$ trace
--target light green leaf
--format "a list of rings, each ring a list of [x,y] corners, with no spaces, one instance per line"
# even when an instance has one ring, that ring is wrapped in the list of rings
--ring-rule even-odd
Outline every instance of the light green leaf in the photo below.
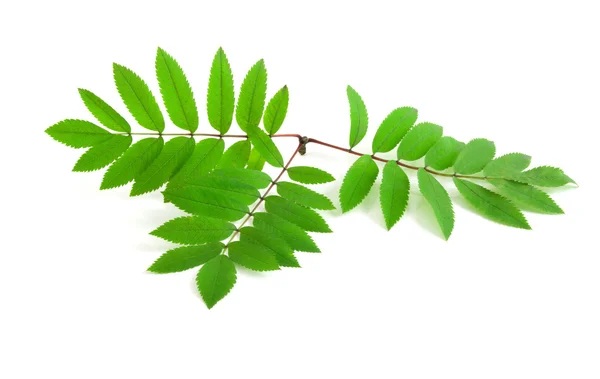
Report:
[[[395,223],[400,219],[405,212],[409,197],[410,183],[407,175],[395,161],[390,161],[385,164],[383,170],[382,181],[380,189],[380,203],[387,229],[390,230]]]
[[[236,119],[239,126],[245,133],[251,129],[258,128],[263,112],[266,98],[267,78],[267,72],[262,58],[250,69],[242,84],[236,110]]]
[[[100,127],[88,121],[72,119],[66,119],[55,124],[44,131],[55,140],[68,146],[74,148],[82,148],[95,146],[111,138],[112,134]]]
[[[164,131],[165,122],[162,114],[154,96],[151,92],[148,86],[139,76],[129,69],[114,62],[113,67],[114,79],[120,96],[130,112],[141,126],[148,129],[160,132]]]
[[[199,215],[230,221],[236,221],[246,216],[249,212],[247,205],[225,193],[211,189],[202,188],[190,185],[171,189],[164,190],[164,196],[166,200],[171,202],[180,209],[188,213]]]
[[[245,227],[240,229],[240,241],[248,243],[255,244],[264,248],[272,254],[276,259],[280,266],[287,267],[300,267],[299,263],[294,255],[293,250],[289,247],[285,241],[275,236],[269,234],[262,230],[252,227]]]
[[[415,108],[409,107],[402,107],[394,110],[386,117],[379,127],[373,140],[372,147],[373,153],[390,151],[396,147],[416,121],[418,116],[418,112]]]
[[[448,240],[454,227],[454,213],[451,200],[445,188],[428,172],[421,168],[418,171],[418,181],[420,191],[432,208],[438,223],[446,240]]]
[[[288,199],[306,207],[323,210],[333,210],[335,208],[331,201],[325,196],[301,185],[291,182],[281,181],[277,183],[277,191],[280,196]]]
[[[493,142],[486,139],[478,138],[470,141],[462,150],[459,154],[454,165],[454,169],[456,173],[469,175],[477,173],[483,170],[487,164],[491,162],[495,154],[495,146]]]
[[[344,178],[340,191],[340,202],[343,213],[347,212],[361,203],[368,194],[376,179],[379,171],[377,164],[374,161],[370,155],[363,155],[351,166]]]
[[[83,89],[78,89],[79,93],[84,103],[87,108],[101,124],[114,131],[121,132],[130,133],[131,129],[129,124],[122,116],[103,100],[90,91]]]
[[[516,205],[522,209],[529,210],[541,213],[552,214],[564,214],[563,210],[552,200],[548,194],[530,185],[507,180],[497,179],[491,179],[490,183],[497,187],[499,191]]]
[[[148,168],[135,179],[130,195],[136,196],[153,191],[159,188],[169,180],[182,166],[189,158],[194,151],[195,143],[192,138],[182,137],[175,137],[167,142],[159,155]]]
[[[224,147],[224,142],[222,139],[208,138],[199,141],[196,146],[192,155],[171,180],[168,187],[171,188],[194,182],[206,175],[213,170],[223,155]]]
[[[319,253],[320,250],[309,235],[304,230],[298,226],[274,214],[261,212],[253,214],[253,226],[267,233],[278,237],[286,242],[293,250],[298,251]]]
[[[248,169],[261,171],[264,167],[266,161],[258,151],[256,148],[252,148],[248,161],[246,168]]]
[[[290,179],[300,183],[307,184],[319,184],[331,182],[336,179],[330,174],[320,169],[306,166],[297,166],[295,167],[291,167],[287,169],[287,173]]]
[[[263,131],[257,127],[249,127],[246,131],[248,134],[248,139],[266,161],[268,163],[273,166],[279,168],[284,166],[283,158],[281,154],[276,146],[273,142],[271,138]]]
[[[307,231],[326,233],[330,233],[332,231],[321,216],[316,212],[314,210],[303,207],[288,200],[277,196],[270,196],[265,199],[265,208],[267,212],[274,214],[294,224]]]
[[[497,158],[491,161],[484,169],[484,175],[492,177],[511,177],[524,170],[530,165],[531,157],[527,155],[519,153],[510,153]]]
[[[271,250],[263,246],[242,240],[231,242],[228,247],[228,254],[231,260],[236,263],[251,270],[258,271],[266,271],[279,270],[279,265],[276,257]]]
[[[359,143],[363,139],[366,134],[368,126],[368,115],[366,107],[361,97],[349,84],[347,87],[347,92],[350,108],[351,126],[349,144],[351,149]]]
[[[461,152],[465,145],[464,143],[460,142],[453,138],[448,136],[444,136],[436,142],[433,146],[427,153],[425,157],[425,165],[436,170],[444,170],[453,166],[460,152]]]
[[[230,127],[233,119],[234,103],[235,105],[233,75],[228,60],[222,48],[219,48],[213,60],[210,73],[207,98],[207,110],[209,121],[212,127],[218,131],[221,135],[226,134]]]
[[[212,259],[202,266],[197,275],[196,279],[196,283],[203,300],[209,309],[228,294],[235,284],[237,279],[235,265],[228,256],[220,255]]]
[[[228,222],[207,217],[201,216],[188,216],[176,218],[167,222],[150,233],[155,236],[166,240],[175,243],[190,245],[196,245],[221,241],[230,236],[236,229],[234,225]]]
[[[198,118],[198,113],[196,104],[191,87],[182,69],[176,60],[163,49],[158,48],[156,58],[156,73],[164,103],[168,114],[173,123],[177,126],[192,133],[196,131],[199,123]]]
[[[210,176],[204,176],[186,184],[185,186],[196,187],[194,188],[216,191],[221,193],[225,196],[234,198],[236,200],[248,205],[255,203],[260,197],[259,191],[255,188],[247,184],[226,177]],[[166,190],[170,190],[169,186]]]
[[[118,159],[111,165],[105,174],[100,189],[107,189],[122,186],[132,181],[150,166],[162,150],[164,142],[160,136],[159,138],[148,138],[140,140],[132,146]]]
[[[443,132],[443,128],[441,126],[427,122],[416,124],[411,130],[410,129],[398,147],[397,156],[399,160],[413,161],[423,157],[442,136]]]
[[[128,149],[131,144],[132,140],[131,136],[117,135],[112,135],[110,139],[90,148],[80,157],[73,169],[73,171],[80,172],[87,172],[100,169],[112,163],[124,153]]]
[[[520,210],[513,205],[509,200],[483,187],[469,181],[453,178],[455,185],[463,197],[477,210],[484,216],[491,220],[505,225],[523,229],[531,229],[526,219]]]
[[[576,184],[574,180],[569,177],[559,168],[548,166],[539,166],[514,176],[510,178],[523,183],[544,187],[559,187],[571,183]]]
[[[248,161],[250,155],[251,149],[251,143],[247,140],[243,140],[235,143],[228,148],[223,155],[219,161],[216,167],[217,169],[230,167],[243,168],[245,167]]]
[[[210,175],[212,176],[228,178],[251,186],[258,189],[263,189],[270,185],[272,181],[270,177],[266,173],[256,170],[247,169],[231,168],[226,168],[213,171]]]
[[[285,119],[288,107],[289,97],[288,87],[284,85],[273,97],[269,102],[265,111],[263,122],[266,132],[270,135],[275,134],[281,127]]]
[[[203,245],[195,246],[184,246],[169,250],[155,261],[148,269],[148,271],[156,273],[171,273],[183,271],[199,266],[218,256],[223,250],[225,246],[220,242],[214,242]]]

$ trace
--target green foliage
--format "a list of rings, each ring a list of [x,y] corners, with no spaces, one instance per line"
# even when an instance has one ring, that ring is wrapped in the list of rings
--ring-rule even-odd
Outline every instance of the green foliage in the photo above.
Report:
[[[408,204],[410,185],[408,177],[395,161],[388,161],[384,167],[382,177],[382,183],[380,189],[380,202],[386,225],[388,231],[399,220],[404,213]]]
[[[246,204],[233,198],[227,192],[204,188],[193,186],[185,186],[164,190],[164,198],[169,201],[182,210],[188,213],[198,215],[203,215],[219,219],[230,221],[235,221],[239,220],[248,214],[249,210]]]
[[[228,247],[228,254],[232,261],[251,270],[258,271],[266,271],[279,270],[279,264],[273,252],[264,246],[249,242],[244,240],[231,242]]]
[[[276,133],[281,127],[285,119],[288,107],[289,95],[288,87],[284,85],[273,97],[269,102],[265,111],[263,122],[266,131],[270,136]]]
[[[264,62],[261,58],[249,71],[242,84],[236,110],[236,119],[239,126],[243,131],[248,132],[249,130],[257,128],[261,120],[265,104],[267,84],[267,74]]]
[[[247,168],[252,170],[256,170],[260,171],[264,168],[265,160],[256,148],[252,148],[246,167]]]
[[[207,94],[207,112],[210,125],[221,134],[225,134],[230,128],[233,118],[234,108],[235,102],[233,76],[228,60],[222,48],[219,48],[213,60],[211,68]]]
[[[227,295],[236,283],[237,277],[235,266],[229,257],[223,255],[219,255],[208,262],[199,270],[196,279],[198,289],[205,303],[210,310],[217,302]]]
[[[283,198],[274,196],[270,196],[265,199],[265,207],[268,212],[276,215],[294,224],[307,231],[326,233],[332,232],[330,228],[319,214],[313,210],[309,209]]]
[[[300,267],[300,266],[295,256],[293,251],[285,241],[276,236],[267,233],[263,230],[252,227],[245,227],[240,230],[240,241],[245,242],[259,246],[267,250],[276,258],[276,262],[281,266],[286,267]]]
[[[151,232],[152,235],[174,243],[189,245],[196,245],[214,242],[218,242],[223,240],[229,236],[235,231],[236,227],[232,224],[228,222],[207,217],[201,216],[188,216],[176,218],[168,222]]]
[[[188,183],[193,183],[213,170],[223,155],[224,147],[224,143],[222,139],[217,139],[209,138],[200,141],[197,143],[193,153],[191,156],[171,180],[168,186],[179,186]]]
[[[330,174],[320,169],[306,166],[297,166],[295,167],[291,167],[287,169],[287,173],[290,179],[300,183],[307,184],[321,184],[331,182],[336,179]]]
[[[361,203],[370,191],[378,175],[379,170],[377,165],[371,156],[363,155],[351,166],[344,178],[340,191],[340,201],[342,210],[344,213],[352,209]]]
[[[131,136],[115,135],[111,135],[110,139],[92,147],[83,154],[79,159],[73,169],[73,171],[80,172],[87,172],[100,169],[112,163],[128,149],[131,144],[132,140]]]
[[[111,134],[104,129],[88,121],[72,119],[66,119],[55,124],[47,129],[45,132],[55,140],[68,146],[74,148],[83,148],[95,146],[111,138]]]
[[[79,93],[85,105],[95,118],[103,125],[112,130],[119,132],[129,133],[131,132],[131,128],[127,121],[109,105],[103,100],[90,91],[83,89],[79,89]]]
[[[524,170],[530,165],[531,157],[527,155],[519,153],[510,153],[497,158],[493,160],[484,167],[484,175],[491,177],[511,177]]]
[[[516,205],[522,209],[549,214],[564,214],[563,210],[544,192],[531,185],[516,182],[509,180],[493,179],[489,182],[497,187],[500,193],[501,193]]]
[[[559,168],[547,166],[540,166],[524,172],[511,178],[520,182],[543,187],[559,187],[571,183],[575,184],[575,181],[569,177]]]
[[[409,107],[402,107],[394,110],[386,117],[379,127],[372,142],[372,149],[373,153],[390,151],[396,147],[416,121],[418,116],[418,112],[416,109]]]
[[[240,168],[244,168],[248,162],[250,156],[251,150],[251,143],[247,140],[243,140],[235,143],[230,146],[225,152],[217,164],[216,168],[225,168],[229,167]]]
[[[148,269],[148,271],[156,273],[172,273],[187,270],[201,265],[218,256],[224,250],[225,246],[222,242],[213,242],[204,245],[192,246],[184,246],[169,250],[155,261]]]
[[[211,173],[211,176],[227,178],[231,179],[235,181],[249,185],[258,189],[263,189],[269,186],[272,182],[270,177],[265,173],[257,170],[243,169],[229,168],[227,169],[222,169],[216,170]]]
[[[425,156],[425,166],[438,170],[444,170],[453,166],[460,152],[461,152],[465,145],[464,143],[460,142],[453,138],[448,136],[444,136],[437,141],[427,153]]]
[[[494,143],[488,140],[479,138],[471,140],[462,150],[459,154],[454,165],[454,169],[456,173],[469,175],[477,173],[484,169],[487,164],[491,162],[495,154],[495,147]]]
[[[283,167],[283,158],[281,154],[276,146],[273,142],[271,138],[263,131],[257,127],[249,126],[247,130],[248,138],[252,144],[260,154],[266,161],[266,162],[275,167]]]
[[[295,251],[320,253],[320,250],[309,235],[300,227],[274,214],[268,213],[255,213],[253,217],[253,225],[258,229],[262,230],[267,233],[278,237],[283,240]]]
[[[351,124],[349,144],[351,149],[357,145],[366,135],[368,124],[368,116],[366,107],[361,97],[351,86],[347,86],[347,95],[350,106]]]
[[[424,156],[428,151],[442,136],[443,131],[442,127],[431,123],[426,122],[415,125],[406,135],[405,138],[401,141],[397,152],[397,156],[399,160],[414,161]]]
[[[451,200],[445,188],[428,172],[422,168],[418,170],[418,179],[419,189],[433,210],[438,223],[446,240],[448,240],[454,227],[454,213]]]
[[[295,183],[280,181],[277,184],[277,191],[279,195],[306,207],[323,210],[331,210],[335,209],[333,203],[325,196],[303,186]]]
[[[197,188],[199,191],[208,190],[219,193],[223,196],[242,203],[248,205],[255,203],[260,197],[258,189],[252,186],[228,177],[222,176],[211,175],[201,177],[194,181],[188,182],[185,186]],[[183,188],[180,186],[169,186],[165,192],[169,191],[173,188]]]

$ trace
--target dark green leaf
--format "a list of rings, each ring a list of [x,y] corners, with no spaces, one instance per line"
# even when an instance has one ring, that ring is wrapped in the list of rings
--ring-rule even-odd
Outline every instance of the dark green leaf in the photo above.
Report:
[[[221,139],[208,138],[202,140],[197,143],[194,152],[188,161],[183,165],[179,171],[171,180],[168,187],[174,187],[193,182],[206,175],[213,170],[223,155],[224,147],[224,141]]]
[[[485,139],[480,138],[471,140],[462,150],[459,154],[454,165],[455,173],[464,174],[468,175],[477,173],[483,170],[487,164],[491,162],[495,154],[495,146],[493,142]]]
[[[280,266],[287,267],[301,267],[293,253],[293,250],[289,247],[285,241],[275,236],[269,234],[262,230],[252,227],[245,227],[240,230],[240,241],[258,245],[268,250],[276,259]]]
[[[229,63],[223,50],[220,47],[214,58],[212,63],[209,81],[207,99],[207,111],[210,124],[215,129],[221,134],[226,134],[232,124],[235,100],[234,99],[234,88],[233,77]]]
[[[169,250],[155,261],[148,269],[148,271],[156,273],[170,273],[184,271],[201,265],[218,256],[224,250],[224,244],[220,242],[214,242],[208,244],[196,246],[184,246]]]
[[[507,180],[497,179],[491,179],[490,183],[497,187],[500,192],[520,208],[537,212],[549,214],[564,214],[563,210],[544,192],[530,185]]]
[[[380,191],[380,202],[386,225],[388,231],[398,221],[405,212],[409,197],[410,183],[407,175],[395,161],[388,161],[383,168],[382,181]]]
[[[427,153],[425,157],[425,165],[436,170],[444,170],[453,166],[460,152],[461,152],[465,145],[464,143],[460,142],[453,138],[448,136],[444,136],[436,142],[436,143]]]
[[[311,209],[306,208],[281,197],[274,196],[270,196],[265,199],[265,209],[270,213],[277,215],[307,231],[327,233],[331,233],[331,230],[324,220],[318,213]]]
[[[219,161],[216,167],[217,169],[231,167],[240,168],[244,168],[248,161],[250,155],[251,149],[251,143],[247,140],[243,140],[235,143],[228,148],[223,155]]]
[[[128,149],[131,144],[132,140],[131,136],[117,135],[112,135],[111,138],[97,145],[92,147],[83,154],[79,159],[73,169],[73,171],[80,172],[86,172],[100,169],[112,163],[124,153]]]
[[[347,92],[350,108],[351,126],[349,143],[351,149],[359,143],[363,139],[366,134],[368,126],[368,115],[366,107],[361,97],[349,84],[347,87]]]
[[[108,104],[100,98],[90,91],[83,89],[79,89],[79,93],[84,103],[88,109],[101,124],[114,131],[129,133],[131,130],[130,126],[126,120]]]
[[[237,279],[235,266],[231,259],[224,255],[220,255],[212,259],[202,266],[197,275],[196,279],[196,283],[203,300],[209,309],[228,294],[235,284]]]
[[[320,250],[309,235],[304,230],[298,226],[274,214],[268,213],[255,213],[253,217],[253,224],[256,228],[264,231],[269,234],[274,235],[282,239],[295,251],[310,252],[320,253]]]
[[[273,142],[271,138],[263,131],[257,127],[249,127],[246,131],[248,134],[248,138],[252,144],[266,161],[266,162],[275,167],[283,167],[283,158],[281,154],[276,146]]]
[[[295,202],[301,205],[311,208],[325,210],[333,210],[335,208],[331,201],[325,196],[301,185],[294,183],[281,181],[277,183],[277,191],[279,195]]]
[[[423,157],[442,136],[443,132],[443,128],[441,126],[427,122],[416,124],[411,130],[410,129],[398,147],[397,156],[399,160],[413,161]]]
[[[319,184],[331,182],[336,179],[330,174],[320,169],[306,166],[297,166],[295,167],[291,167],[287,169],[287,173],[290,179],[300,183],[309,184]]]
[[[370,155],[363,155],[351,166],[344,178],[340,191],[340,201],[342,210],[344,213],[352,209],[361,203],[368,194],[376,179],[379,171],[377,164],[374,161]]]
[[[236,119],[239,126],[244,132],[254,128],[258,128],[263,112],[266,98],[267,78],[267,72],[262,58],[250,69],[242,84],[236,110]]]
[[[166,240],[175,243],[191,245],[195,245],[221,241],[230,236],[235,231],[236,227],[231,223],[224,221],[202,216],[188,216],[173,219],[164,224],[150,233],[155,236]]]
[[[279,265],[275,255],[271,250],[263,246],[242,240],[231,242],[228,247],[228,255],[232,261],[246,268],[257,271],[266,271],[279,270]]]
[[[511,177],[513,179],[520,182],[543,187],[559,187],[571,183],[575,183],[575,181],[569,177],[559,168],[547,166],[540,166]]]
[[[402,107],[394,110],[386,117],[379,127],[373,140],[372,147],[373,153],[390,151],[396,147],[416,121],[418,116],[418,112],[415,108],[407,107]]]
[[[209,175],[217,177],[222,177],[237,181],[251,186],[258,189],[263,189],[270,185],[272,181],[270,177],[266,173],[256,170],[233,168],[222,169],[216,170]]]
[[[492,177],[511,177],[527,168],[531,161],[531,157],[527,155],[519,153],[510,153],[497,158],[491,161],[484,169],[484,175]]]
[[[429,173],[423,169],[419,169],[418,174],[418,181],[420,191],[432,208],[438,223],[446,240],[450,237],[454,226],[454,213],[451,200],[445,188]]]
[[[263,122],[266,132],[270,135],[275,134],[281,127],[286,116],[289,99],[288,87],[284,85],[273,97],[269,102],[265,111]]]
[[[249,211],[247,205],[223,192],[212,189],[201,188],[196,186],[188,186],[190,185],[171,189],[164,190],[164,196],[166,200],[171,202],[180,209],[188,213],[207,216],[228,221],[236,221],[247,215]]]
[[[55,140],[68,146],[74,148],[82,148],[94,146],[103,142],[111,138],[112,134],[100,127],[88,121],[72,119],[66,119],[55,124],[47,129],[46,128],[46,133]]]
[[[246,168],[248,169],[261,171],[264,167],[266,161],[258,151],[256,148],[252,148],[248,162]]]

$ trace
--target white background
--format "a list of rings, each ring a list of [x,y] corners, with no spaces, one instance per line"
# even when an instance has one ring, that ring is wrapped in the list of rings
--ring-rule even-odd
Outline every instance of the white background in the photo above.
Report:
[[[445,1],[391,2],[243,2],[7,1],[0,6],[2,57],[0,61],[2,196],[2,234],[0,264],[0,377],[5,378],[498,378],[600,378],[600,250],[598,246],[598,154],[600,87],[598,2],[520,1]],[[269,96],[286,83],[292,100],[283,132],[300,133],[341,145],[347,144],[349,123],[345,86],[350,83],[364,98],[370,114],[370,132],[358,149],[367,153],[376,127],[392,108],[409,104],[419,109],[421,119],[445,126],[445,133],[464,141],[479,136],[495,141],[499,154],[517,151],[533,155],[535,164],[559,165],[581,185],[550,191],[567,214],[560,216],[528,215],[533,232],[499,226],[473,213],[447,181],[456,209],[456,229],[448,243],[442,239],[429,207],[413,187],[408,212],[390,233],[385,230],[375,191],[357,210],[342,216],[338,210],[325,216],[336,233],[314,235],[324,254],[298,254],[303,268],[263,274],[240,273],[234,290],[209,312],[194,289],[194,270],[160,277],[144,270],[171,245],[147,233],[181,212],[161,202],[159,193],[128,199],[128,188],[99,192],[102,173],[70,173],[80,152],[55,143],[42,131],[63,118],[92,119],[78,97],[77,87],[89,88],[125,114],[112,81],[111,62],[118,62],[138,72],[158,95],[153,62],[158,45],[175,56],[188,74],[199,104],[202,131],[210,132],[204,105],[210,63],[217,48],[223,46],[232,64],[237,90],[247,69],[259,58],[265,58],[269,75]],[[296,164],[321,166],[341,179],[354,157],[311,144]],[[320,189],[336,200],[340,181]],[[294,140],[280,145],[285,157],[293,150]]]

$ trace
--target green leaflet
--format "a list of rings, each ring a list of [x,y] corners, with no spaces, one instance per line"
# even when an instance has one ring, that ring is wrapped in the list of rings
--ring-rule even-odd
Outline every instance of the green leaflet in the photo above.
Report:
[[[67,119],[57,123],[46,129],[46,133],[55,140],[68,146],[74,148],[80,148],[91,147],[110,139],[112,134],[100,127],[88,121],[72,119]]]
[[[284,86],[277,92],[269,102],[266,108],[263,121],[264,126],[266,131],[270,136],[276,133],[281,127],[285,119],[288,107],[289,95],[288,87]]]
[[[497,179],[491,179],[490,183],[497,187],[499,191],[517,206],[522,209],[549,214],[564,214],[563,210],[552,200],[548,194],[530,185],[507,180]]]
[[[167,142],[159,155],[148,168],[135,179],[130,195],[136,196],[153,191],[159,188],[169,180],[177,172],[193,153],[195,145],[193,138],[181,137],[175,137]]]
[[[559,168],[548,166],[540,166],[511,177],[511,179],[524,183],[544,187],[559,187],[571,183],[576,184],[574,180],[569,177]]]
[[[170,273],[184,271],[201,265],[218,256],[223,250],[225,246],[220,242],[214,242],[203,245],[195,246],[184,246],[169,250],[156,260],[148,269],[148,271],[156,273]]]
[[[492,177],[511,177],[515,174],[525,170],[530,165],[531,157],[527,155],[519,153],[510,153],[497,158],[493,160],[484,167],[484,175]]]
[[[202,266],[197,275],[196,282],[198,289],[206,305],[210,309],[219,301],[229,293],[235,284],[237,279],[235,266],[231,259],[224,255],[220,255],[212,259]]]
[[[163,116],[157,103],[147,84],[136,74],[129,69],[114,62],[113,67],[114,79],[119,93],[123,101],[132,115],[141,126],[148,129],[160,132],[164,130],[165,123]]]
[[[260,171],[256,170],[233,168],[226,168],[213,171],[210,175],[216,177],[221,177],[228,178],[232,180],[246,184],[258,189],[263,189],[269,186],[272,182],[271,178],[265,173]]]
[[[343,213],[344,213],[352,209],[361,203],[368,194],[376,179],[379,171],[377,164],[374,161],[369,155],[363,155],[355,161],[355,162],[350,168],[344,178],[340,191],[339,197]]]
[[[243,140],[235,143],[230,146],[225,152],[217,164],[216,169],[229,167],[244,168],[248,161],[251,151],[251,143],[247,140]]]
[[[155,62],[157,79],[158,79],[161,94],[168,114],[173,123],[177,126],[192,133],[196,131],[199,123],[198,118],[198,113],[192,90],[188,81],[182,69],[176,60],[163,49],[158,48]]]
[[[236,229],[234,225],[228,222],[207,217],[201,216],[189,216],[176,218],[165,223],[150,233],[150,234],[174,243],[190,245],[196,245],[221,241],[230,236]]]
[[[131,129],[127,121],[109,105],[103,100],[90,91],[80,88],[78,91],[86,107],[98,121],[109,129],[119,132],[130,133]]]
[[[210,73],[207,97],[207,112],[210,125],[222,135],[226,133],[230,128],[233,118],[234,106],[235,102],[233,77],[229,63],[223,49],[219,48],[213,60]]]
[[[390,230],[394,224],[398,221],[405,212],[409,197],[410,183],[408,177],[402,168],[394,161],[388,161],[383,168],[382,181],[380,191],[380,203],[387,229]]]
[[[453,138],[448,136],[444,136],[435,143],[425,156],[425,165],[436,170],[444,170],[453,166],[460,152],[461,152],[465,145],[464,143],[460,142]]]
[[[204,176],[185,185],[186,186],[217,191],[227,197],[231,197],[240,202],[247,205],[255,203],[260,197],[259,191],[255,188],[249,185],[227,177],[209,176]],[[167,191],[172,188],[167,187]]]
[[[442,137],[443,129],[441,126],[428,122],[424,122],[416,125],[410,130],[408,132],[402,141],[401,141],[397,151],[397,156],[399,160],[413,161],[423,157],[432,146]]]
[[[223,155],[224,147],[224,141],[221,139],[208,138],[198,142],[191,157],[181,168],[178,172],[171,180],[168,187],[180,186],[187,183],[193,182],[204,176],[213,170]]]
[[[210,217],[230,221],[236,221],[246,216],[249,212],[248,206],[227,194],[216,190],[197,187],[198,186],[184,186],[176,188],[164,190],[164,195],[165,199],[171,202],[180,209],[188,213]]]
[[[281,154],[276,146],[273,142],[271,138],[267,134],[257,127],[249,126],[246,131],[248,134],[248,139],[266,161],[268,163],[273,166],[278,168],[283,167],[284,162]]]
[[[527,221],[521,211],[517,208],[509,201],[503,197],[483,187],[469,181],[453,178],[455,185],[463,197],[476,209],[484,216],[494,221],[505,225],[523,229],[531,229]]]
[[[379,127],[372,142],[372,147],[373,153],[390,151],[396,147],[416,121],[418,116],[418,112],[415,108],[409,107],[402,107],[394,110],[386,117]]]
[[[295,166],[287,169],[287,173],[290,179],[300,183],[307,184],[319,184],[331,182],[336,179],[330,174],[320,169],[306,166]]]
[[[246,168],[253,170],[257,170],[261,172],[264,167],[266,161],[258,151],[256,148],[252,148],[248,161]]]
[[[277,183],[277,191],[280,196],[288,199],[306,207],[323,210],[333,210],[335,208],[331,201],[325,196],[301,185],[294,183],[282,181]]]
[[[493,142],[486,139],[478,138],[470,141],[462,150],[459,154],[454,165],[454,169],[456,173],[469,175],[477,173],[484,169],[486,165],[491,162],[495,154],[495,146]]]
[[[266,271],[279,270],[279,265],[276,257],[271,250],[263,246],[242,240],[231,242],[228,247],[228,254],[231,260],[236,263],[251,270],[258,271]]]
[[[330,233],[332,231],[321,216],[316,212],[314,210],[303,207],[288,200],[277,196],[270,196],[265,199],[265,208],[267,212],[274,214],[294,224],[307,231],[326,233]]]
[[[420,191],[432,208],[438,223],[446,240],[448,240],[452,232],[454,225],[454,213],[451,200],[445,188],[428,172],[421,168],[418,171],[418,182]]]
[[[347,87],[347,94],[350,107],[351,128],[350,133],[349,144],[351,149],[359,143],[363,139],[366,134],[368,126],[368,115],[366,107],[361,97],[349,84]]]
[[[73,171],[80,172],[87,172],[100,169],[110,164],[118,158],[128,149],[132,141],[132,136],[112,135],[111,138],[97,145],[92,147],[82,155],[74,166]]]
[[[283,239],[270,235],[263,230],[252,227],[244,227],[240,229],[240,241],[251,244],[255,244],[265,249],[274,257],[279,265],[285,267],[300,267],[299,263],[294,255],[292,250]]]
[[[268,234],[274,235],[282,239],[295,251],[320,253],[320,250],[309,235],[301,228],[294,224],[274,214],[268,213],[255,213],[253,217],[253,226],[258,229],[262,230]]]
[[[132,146],[118,159],[109,167],[104,176],[100,189],[107,189],[122,186],[132,181],[150,166],[162,150],[164,142],[160,136],[159,138],[148,138],[140,140]]]
[[[242,84],[236,110],[236,120],[239,126],[243,131],[247,132],[251,129],[258,128],[263,112],[265,104],[267,83],[267,72],[262,58],[250,69]]]

